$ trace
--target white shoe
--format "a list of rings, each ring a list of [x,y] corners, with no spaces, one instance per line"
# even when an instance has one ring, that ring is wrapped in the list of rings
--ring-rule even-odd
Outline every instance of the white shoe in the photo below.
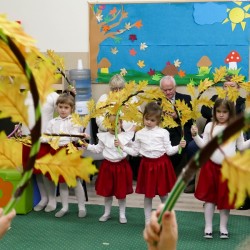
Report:
[[[126,217],[121,217],[120,216],[119,221],[121,224],[126,224],[127,222],[127,221]]]
[[[100,217],[99,220],[101,222],[105,222],[111,218],[111,216],[109,215],[104,215]]]
[[[55,210],[56,210],[56,206],[47,205],[44,210],[46,212],[51,212]]]
[[[67,214],[68,212],[68,210],[62,210],[58,211],[55,215],[55,217],[60,218]]]
[[[37,204],[33,209],[33,210],[39,212],[37,211],[42,211],[45,207],[47,205],[43,205]]]
[[[79,218],[83,218],[86,217],[87,214],[86,209],[84,210],[79,210],[78,215]]]

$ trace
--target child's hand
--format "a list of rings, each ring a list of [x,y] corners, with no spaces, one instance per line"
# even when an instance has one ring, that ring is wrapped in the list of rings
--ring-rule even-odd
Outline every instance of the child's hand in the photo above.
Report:
[[[185,148],[186,144],[186,140],[181,140],[179,146],[181,148]]]
[[[191,130],[192,137],[194,137],[198,134],[198,130],[197,125],[192,125]]]
[[[123,149],[122,145],[118,139],[115,139],[114,142],[115,147],[121,147],[119,148]]]
[[[86,138],[86,139],[90,139],[92,137],[88,134],[86,133],[82,133],[80,134]]]

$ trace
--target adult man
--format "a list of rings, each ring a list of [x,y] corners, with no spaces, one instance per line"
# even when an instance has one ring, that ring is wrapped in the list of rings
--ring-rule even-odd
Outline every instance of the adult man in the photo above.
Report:
[[[160,88],[164,94],[166,98],[174,104],[176,100],[185,101],[186,104],[191,107],[191,96],[184,94],[183,94],[176,92],[176,84],[175,79],[171,76],[164,76],[160,81]],[[180,120],[176,111],[170,114],[173,118],[179,125],[179,126],[174,128],[170,128],[166,127],[170,134],[170,139],[172,146],[178,145],[179,144],[182,137],[183,136],[187,143],[188,144],[192,140],[191,131],[191,129],[192,123],[190,119],[185,125],[184,128],[184,136],[182,133],[182,129],[180,124]],[[182,169],[186,165],[187,161],[187,154],[186,149],[183,149],[181,154],[177,154],[170,157],[172,163],[176,174],[177,176],[181,173]]]

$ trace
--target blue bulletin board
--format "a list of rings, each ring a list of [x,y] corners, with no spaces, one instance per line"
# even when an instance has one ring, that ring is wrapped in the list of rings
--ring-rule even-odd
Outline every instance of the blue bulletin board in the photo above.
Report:
[[[108,82],[111,76],[118,73],[123,75],[126,80],[146,80],[151,84],[158,84],[161,77],[166,74],[175,76],[177,84],[184,85],[188,84],[191,79],[197,82],[207,77],[211,78],[215,69],[225,65],[229,73],[240,74],[249,79],[250,20],[250,2],[235,2],[229,2],[181,3],[149,3],[127,4],[89,4],[90,33],[90,63],[92,80],[97,83]]]

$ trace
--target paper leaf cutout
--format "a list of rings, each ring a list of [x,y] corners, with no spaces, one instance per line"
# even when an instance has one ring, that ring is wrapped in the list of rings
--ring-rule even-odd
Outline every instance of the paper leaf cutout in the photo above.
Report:
[[[0,116],[1,118],[6,117],[11,117],[13,122],[19,123],[20,122],[28,126],[28,116],[27,107],[25,106],[26,92],[21,93],[20,90],[20,84],[11,84],[5,81],[2,81],[0,85],[0,90],[1,110]]]
[[[137,63],[137,65],[141,68],[145,67],[144,60],[139,60]]]
[[[217,83],[223,80],[226,75],[227,75],[227,71],[226,66],[222,66],[218,69],[219,68],[215,68],[215,73],[213,73],[214,77],[214,82]]]
[[[17,169],[21,167],[22,165],[22,154],[19,152],[22,152],[22,144],[15,141],[16,140],[8,139],[6,136],[3,132],[1,132],[0,137],[1,142],[0,145],[0,169]]]
[[[236,195],[236,207],[240,207],[244,203],[245,199],[247,196],[247,194],[250,195],[250,171],[249,167],[250,157],[250,149],[249,149],[242,152],[244,153],[238,152],[235,156],[228,158],[227,158],[223,161],[222,166],[222,174],[223,178],[228,180],[228,185],[230,193],[230,194],[229,198],[232,203]]]
[[[81,158],[82,152],[80,151],[70,154],[66,154],[66,149],[62,149],[54,155],[48,154],[41,158],[37,160],[35,164],[35,168],[41,170],[43,174],[49,173],[53,181],[56,185],[58,184],[59,176],[63,176],[68,186],[72,187],[76,186],[76,178],[78,177],[88,182],[89,180],[89,175],[94,175],[97,171],[96,167],[92,163],[93,159],[89,158]]]

